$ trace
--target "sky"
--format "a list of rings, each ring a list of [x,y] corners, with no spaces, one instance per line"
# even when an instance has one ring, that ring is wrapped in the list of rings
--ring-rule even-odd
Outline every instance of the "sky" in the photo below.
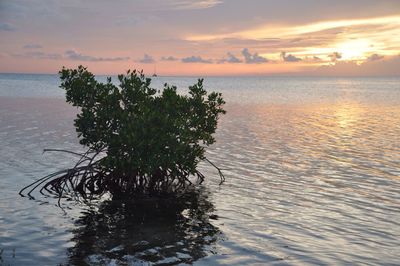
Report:
[[[366,76],[400,76],[400,0],[394,0],[225,0],[79,0],[0,0],[0,73],[56,73],[62,66],[73,67],[83,65],[96,74],[118,74],[130,69],[143,69],[145,73],[174,76],[244,76],[249,75]]]

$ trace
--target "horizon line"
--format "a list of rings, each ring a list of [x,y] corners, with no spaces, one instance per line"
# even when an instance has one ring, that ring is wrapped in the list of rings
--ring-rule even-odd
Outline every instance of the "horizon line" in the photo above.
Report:
[[[278,73],[270,74],[253,74],[239,75],[235,74],[229,75],[209,75],[211,74],[204,75],[198,74],[200,75],[163,75],[157,74],[156,77],[152,77],[153,74],[146,74],[145,72],[145,76],[152,78],[156,78],[158,77],[163,78],[175,78],[173,77],[180,78],[233,78],[238,77],[236,78],[257,77],[284,77],[291,78],[296,77],[328,78],[400,78],[400,75],[320,75],[314,74],[316,75],[305,74],[297,73],[299,74],[291,73],[284,73],[276,74]],[[58,72],[54,73],[46,73],[24,72],[0,72],[0,75],[58,75]],[[111,77],[126,73],[126,70],[124,73],[114,74],[109,74],[111,73],[105,74],[104,73],[98,74],[94,73],[95,76],[107,76]]]

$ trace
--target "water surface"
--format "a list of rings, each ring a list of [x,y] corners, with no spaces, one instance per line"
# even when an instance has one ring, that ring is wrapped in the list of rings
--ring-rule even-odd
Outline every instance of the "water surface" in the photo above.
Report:
[[[55,265],[59,264],[118,265],[191,264],[200,265],[395,265],[400,263],[400,124],[400,78],[206,78],[205,83],[207,89],[221,91],[227,101],[227,115],[221,119],[216,136],[217,142],[209,149],[208,157],[223,168],[227,182],[220,187],[218,173],[206,164],[200,166],[208,179],[200,189],[179,207],[157,207],[129,206],[116,202],[106,202],[92,209],[66,202],[66,214],[56,206],[56,200],[42,197],[32,200],[20,197],[17,192],[25,185],[53,171],[72,165],[76,158],[67,154],[42,154],[43,148],[60,148],[80,150],[72,123],[76,110],[64,103],[63,92],[59,89],[57,75],[20,75],[0,74],[0,244],[1,254],[0,265]],[[195,82],[195,78],[160,78],[155,78],[155,86],[160,88],[165,81],[183,88]]]

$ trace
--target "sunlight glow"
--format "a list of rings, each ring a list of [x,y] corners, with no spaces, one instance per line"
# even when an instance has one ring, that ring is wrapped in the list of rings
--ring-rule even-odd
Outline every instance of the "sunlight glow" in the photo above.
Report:
[[[351,130],[352,126],[353,128],[357,122],[362,114],[364,112],[362,107],[359,105],[355,103],[346,103],[344,104],[340,104],[336,106],[336,110],[335,115],[337,123],[341,131],[347,131]]]
[[[383,17],[363,19],[347,20],[329,21],[323,22],[319,22],[311,24],[294,27],[289,30],[290,34],[302,34],[315,32],[344,27],[366,26],[383,25],[400,25],[400,16],[392,16],[388,17]]]
[[[341,59],[344,60],[355,60],[360,59],[366,57],[367,54],[371,52],[371,45],[369,41],[368,40],[364,40],[360,39],[362,40],[353,40],[342,42],[337,44],[336,49],[340,54],[341,52]]]
[[[388,17],[382,17],[348,20],[325,21],[296,26],[280,25],[273,25],[271,24],[244,31],[213,35],[199,35],[187,36],[185,40],[201,42],[215,41],[227,38],[263,41],[272,38],[278,40],[283,44],[271,47],[265,52],[259,51],[261,55],[267,58],[273,58],[280,59],[276,55],[283,51],[301,56],[311,58],[316,57],[320,58],[319,63],[325,64],[331,61],[330,55],[336,52],[342,54],[338,60],[345,60],[361,62],[373,54],[378,54],[388,56],[392,56],[397,55],[400,48],[400,16],[390,16]],[[299,45],[295,47],[289,44],[294,40],[299,40]],[[316,61],[308,60],[309,63],[316,63]],[[307,40],[317,40],[315,42]]]

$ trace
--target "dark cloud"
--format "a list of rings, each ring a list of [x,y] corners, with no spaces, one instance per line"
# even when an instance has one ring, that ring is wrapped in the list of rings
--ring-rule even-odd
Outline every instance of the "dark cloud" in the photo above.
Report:
[[[143,58],[137,61],[141,63],[148,64],[155,63],[155,61],[153,57],[147,54],[144,54]]]
[[[367,58],[367,61],[375,61],[380,60],[384,58],[384,56],[377,54],[373,54]]]
[[[11,24],[7,23],[0,23],[0,31],[7,31],[11,32],[16,30],[16,27]]]
[[[293,55],[289,54],[286,54],[286,52],[281,52],[281,57],[283,61],[288,62],[297,62],[302,61],[302,59]]]
[[[226,58],[221,58],[223,59],[218,60],[218,63],[222,64],[223,63],[242,63],[243,61],[231,53],[229,51]]]
[[[336,62],[337,60],[342,58],[342,54],[338,52],[335,52],[327,56],[330,57],[332,62]]]
[[[163,57],[165,56],[161,57],[161,61],[175,61],[179,60],[179,59],[173,56],[171,56]]]
[[[22,47],[25,49],[38,49],[43,48],[41,45],[37,44],[27,44]]]
[[[98,62],[113,61],[124,61],[129,60],[129,57],[114,57],[110,58],[98,57],[88,55],[84,55],[77,52],[73,50],[67,50],[65,53],[66,58],[71,60],[82,61]]]
[[[213,63],[212,60],[208,59],[203,59],[202,57],[198,56],[192,56],[184,58],[183,58],[180,60],[184,63],[202,63],[209,64]]]
[[[243,55],[245,59],[245,63],[248,64],[254,64],[265,63],[269,61],[267,58],[263,57],[258,55],[258,53],[251,54],[248,49],[249,48],[244,48],[242,51],[242,55]]]

